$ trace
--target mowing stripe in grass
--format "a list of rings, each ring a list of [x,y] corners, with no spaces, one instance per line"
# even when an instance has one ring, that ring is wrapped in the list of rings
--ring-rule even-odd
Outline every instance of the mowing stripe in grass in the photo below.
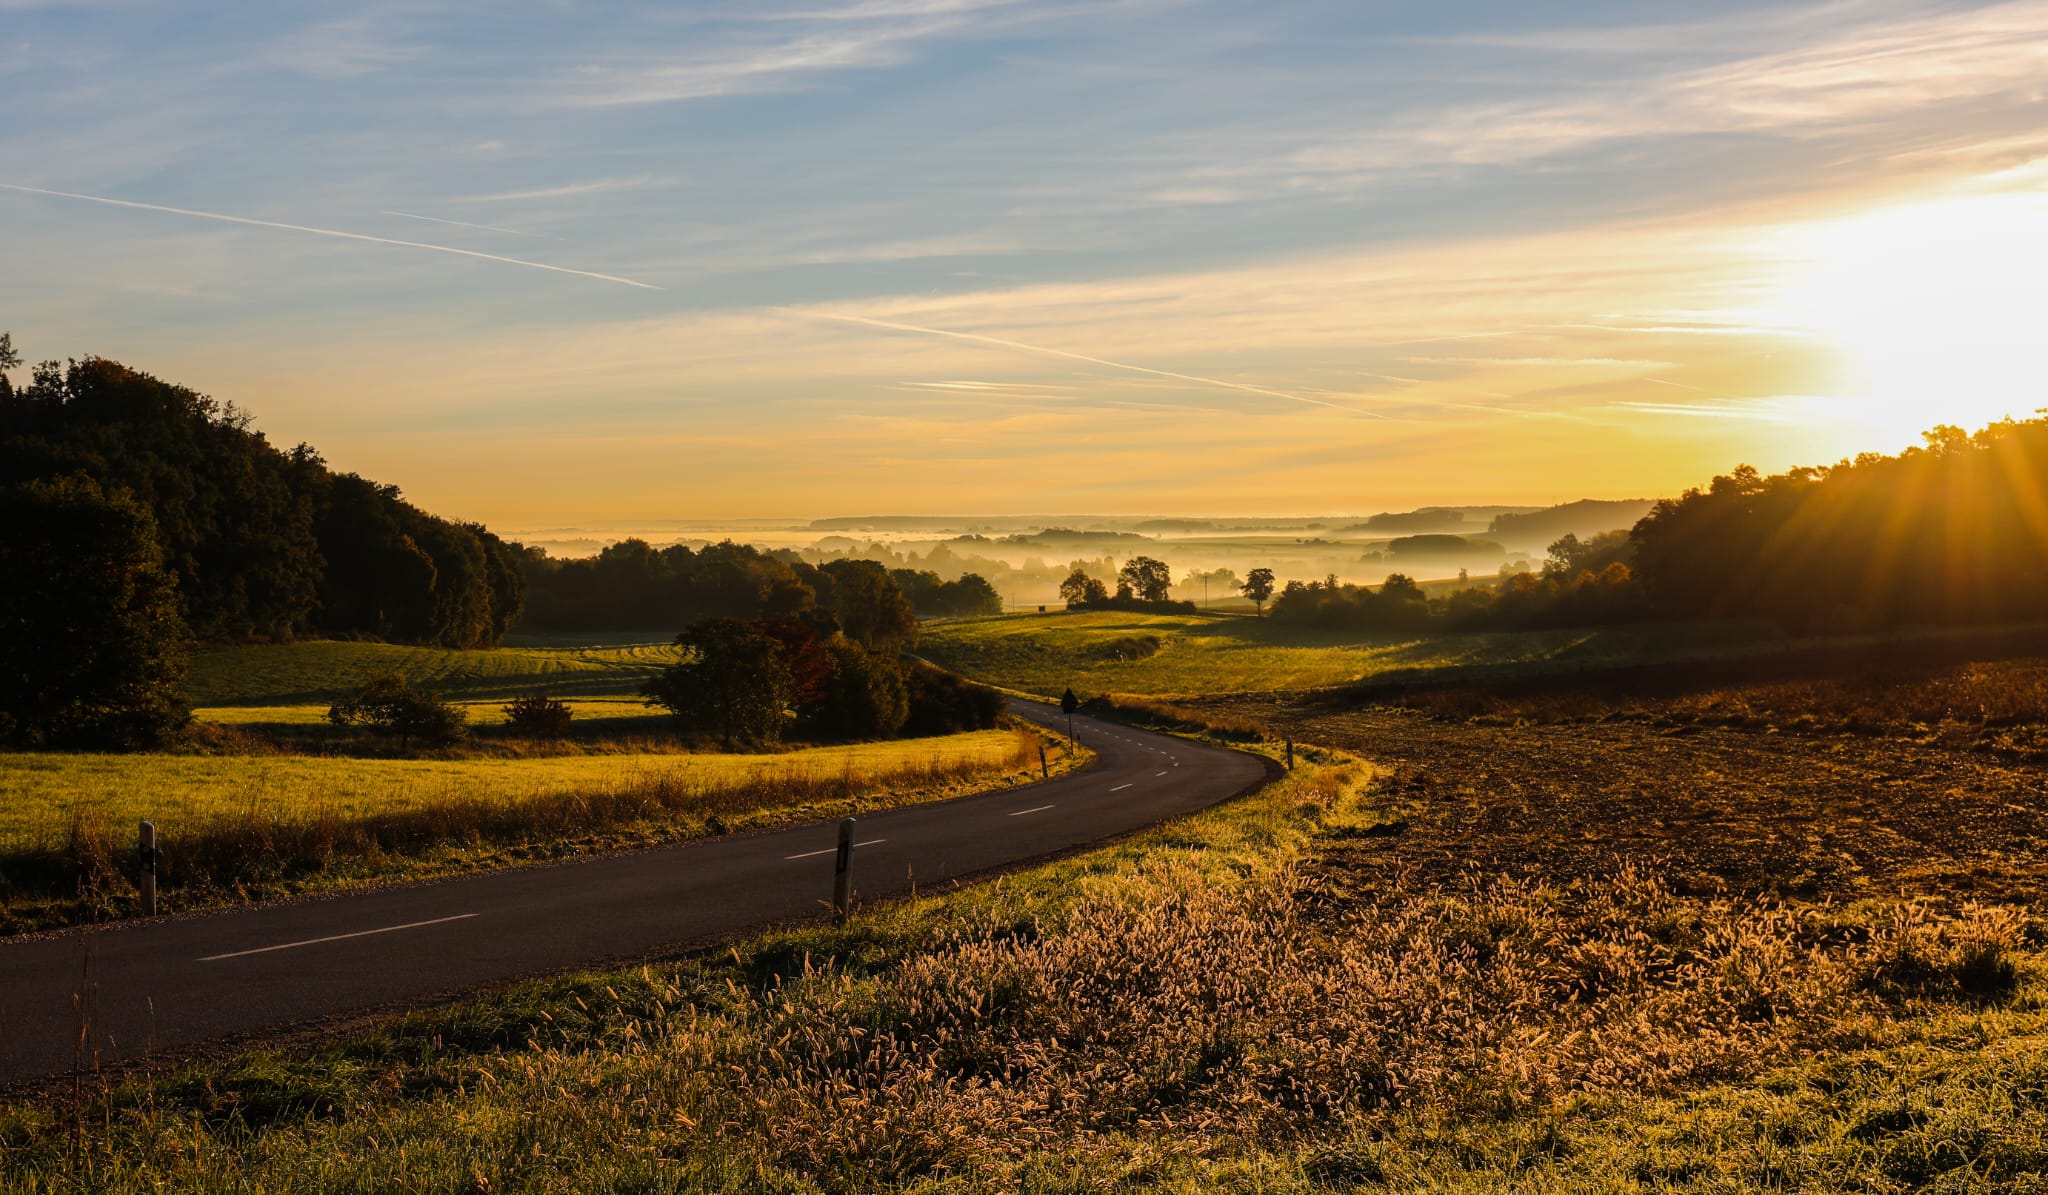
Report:
[[[203,957],[197,960],[203,962],[218,961],[318,944],[380,934],[478,917],[478,913],[466,913],[427,920],[348,933],[328,936]]]

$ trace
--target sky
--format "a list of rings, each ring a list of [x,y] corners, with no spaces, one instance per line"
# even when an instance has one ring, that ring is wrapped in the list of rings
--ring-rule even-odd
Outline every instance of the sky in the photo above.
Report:
[[[311,441],[334,466],[396,484],[426,509],[503,528],[876,513],[1362,513],[1436,503],[1517,503],[1670,495],[1745,461],[1769,470],[1903,447],[1936,422],[1971,425],[2048,406],[2041,328],[2048,320],[2048,3],[1376,3],[1369,0],[764,0],[755,3],[306,5],[0,0],[0,325],[29,359],[103,355],[241,405],[280,446]]]

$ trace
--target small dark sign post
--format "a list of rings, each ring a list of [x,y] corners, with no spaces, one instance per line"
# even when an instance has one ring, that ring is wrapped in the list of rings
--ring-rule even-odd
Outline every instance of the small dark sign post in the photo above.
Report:
[[[833,904],[837,920],[843,921],[850,911],[852,891],[851,868],[855,819],[847,818],[839,823],[835,867],[835,876]]]
[[[1060,707],[1067,717],[1069,736],[1069,749],[1071,754],[1074,744],[1073,721],[1073,715],[1081,703],[1070,686],[1063,693],[1060,703]]]
[[[144,916],[154,916],[157,912],[158,851],[156,843],[156,833],[153,822],[145,820],[139,823],[138,853],[140,866],[138,888],[140,913]]]

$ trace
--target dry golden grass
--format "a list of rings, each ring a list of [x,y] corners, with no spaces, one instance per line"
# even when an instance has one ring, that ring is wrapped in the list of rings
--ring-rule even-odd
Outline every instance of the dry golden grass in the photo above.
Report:
[[[388,760],[287,756],[238,757],[21,755],[0,757],[0,928],[15,929],[121,914],[129,907],[135,822],[145,815],[156,821],[164,850],[160,883],[166,907],[174,910],[240,898],[459,870],[614,846],[637,845],[800,816],[932,799],[1038,775],[1040,737],[1022,729],[756,755],[625,755],[466,760]]]

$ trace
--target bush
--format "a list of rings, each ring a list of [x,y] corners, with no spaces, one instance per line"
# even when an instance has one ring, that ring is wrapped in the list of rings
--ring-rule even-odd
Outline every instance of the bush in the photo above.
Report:
[[[432,744],[446,744],[463,736],[467,713],[428,691],[414,687],[400,674],[384,672],[371,675],[363,685],[332,705],[327,714],[328,721],[338,726],[366,727],[399,736],[399,750],[408,750],[414,737]]]
[[[567,737],[574,713],[565,702],[550,697],[543,693],[533,693],[516,698],[504,707],[507,727],[516,735],[532,739],[557,740]]]
[[[1164,641],[1157,635],[1137,635],[1117,638],[1101,646],[1101,654],[1112,661],[1126,662],[1146,659],[1158,654],[1164,647]]]
[[[1003,710],[1004,698],[996,691],[927,665],[912,666],[906,676],[908,695],[908,715],[902,729],[905,736],[928,736],[994,728]]]

